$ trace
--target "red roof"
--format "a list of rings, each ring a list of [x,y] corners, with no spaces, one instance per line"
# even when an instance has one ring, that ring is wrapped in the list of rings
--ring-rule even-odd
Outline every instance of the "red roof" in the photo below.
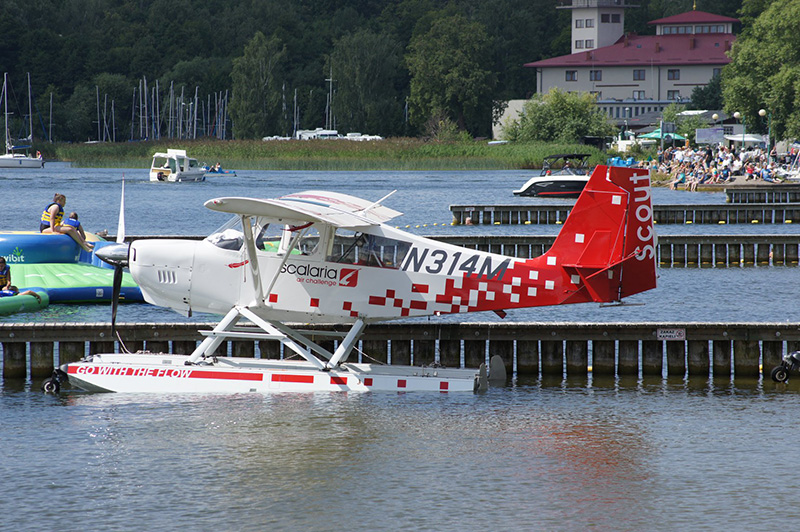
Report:
[[[620,38],[615,44],[595,49],[524,64],[525,67],[558,67],[643,66],[678,65],[727,65],[731,60],[726,54],[735,39],[735,35],[728,33],[713,33],[715,34],[675,35],[642,36],[634,35]]]
[[[649,25],[655,25],[696,24],[714,24],[737,23],[738,19],[720,15],[713,14],[701,11],[690,11],[680,14],[651,21],[648,22]]]

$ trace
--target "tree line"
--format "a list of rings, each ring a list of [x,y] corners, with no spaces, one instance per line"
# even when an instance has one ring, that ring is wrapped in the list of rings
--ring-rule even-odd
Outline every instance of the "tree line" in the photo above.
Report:
[[[179,116],[181,120],[218,119],[223,94],[231,136],[242,139],[289,135],[296,129],[329,128],[388,136],[427,136],[445,124],[472,136],[490,136],[492,122],[506,100],[532,97],[536,73],[522,64],[570,52],[570,11],[553,0],[295,0],[93,0],[86,2],[4,0],[0,16],[0,70],[9,74],[10,111],[19,131],[27,110],[27,73],[35,100],[34,137],[70,142],[151,138],[155,131],[171,131],[166,122],[193,105],[195,114]],[[642,0],[626,13],[626,31],[652,32],[646,21],[691,10],[693,0]],[[738,13],[743,0],[696,0],[697,9],[729,15]],[[160,128],[141,131],[142,119],[158,120]]]

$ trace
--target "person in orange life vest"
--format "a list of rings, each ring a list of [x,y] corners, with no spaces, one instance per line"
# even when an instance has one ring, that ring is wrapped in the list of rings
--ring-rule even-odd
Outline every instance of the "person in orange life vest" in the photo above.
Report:
[[[92,251],[94,245],[85,241],[85,237],[72,226],[62,224],[64,213],[64,206],[66,202],[66,198],[64,194],[55,193],[53,202],[48,205],[43,212],[41,217],[39,230],[43,233],[56,233],[67,234],[77,242],[81,248],[87,251]]]

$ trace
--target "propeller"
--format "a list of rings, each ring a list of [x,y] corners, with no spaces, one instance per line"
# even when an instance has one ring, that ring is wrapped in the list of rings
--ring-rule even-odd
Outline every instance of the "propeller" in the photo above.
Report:
[[[124,201],[125,193],[125,181],[123,173],[121,199],[117,233],[116,238],[116,243],[106,245],[97,249],[94,254],[100,259],[114,267],[111,304],[112,309],[111,316],[111,334],[112,338],[117,338],[115,325],[124,268],[128,266],[130,248],[129,244],[124,244],[125,234]]]

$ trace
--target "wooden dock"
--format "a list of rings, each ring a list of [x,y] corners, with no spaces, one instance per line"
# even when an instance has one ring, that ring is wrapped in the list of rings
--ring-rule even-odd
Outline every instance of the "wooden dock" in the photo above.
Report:
[[[494,355],[501,355],[509,371],[522,376],[563,376],[610,375],[697,376],[729,379],[769,377],[769,372],[785,353],[800,349],[800,324],[778,323],[740,323],[700,324],[692,323],[630,324],[530,323],[390,323],[369,325],[358,347],[374,362],[421,365],[441,364],[450,367],[476,367]],[[113,351],[118,347],[110,339],[110,323],[73,324],[55,323],[49,324],[29,323],[25,324],[0,324],[0,344],[2,348],[3,378],[40,380],[50,375],[55,365],[75,361],[88,354]],[[137,323],[119,325],[118,329],[130,350],[146,349],[153,352],[189,353],[202,338],[197,329],[212,326],[194,323]],[[217,356],[238,356],[279,359],[282,355],[280,343],[274,340],[259,341],[233,340],[221,346]],[[329,335],[311,339],[331,347]],[[314,330],[327,331],[334,327],[318,326]]]
[[[800,202],[800,184],[780,184],[776,185],[764,184],[756,184],[752,185],[739,185],[729,188],[724,188],[728,203],[796,203]]]
[[[656,224],[743,224],[756,223],[773,224],[796,223],[800,222],[800,203],[730,203],[726,204],[702,205],[679,204],[675,205],[653,205],[653,217]],[[563,223],[574,205],[527,205],[523,204],[511,205],[474,205],[451,205],[450,209],[453,216],[453,223],[457,225],[466,224],[481,225],[529,224],[534,225]]]

